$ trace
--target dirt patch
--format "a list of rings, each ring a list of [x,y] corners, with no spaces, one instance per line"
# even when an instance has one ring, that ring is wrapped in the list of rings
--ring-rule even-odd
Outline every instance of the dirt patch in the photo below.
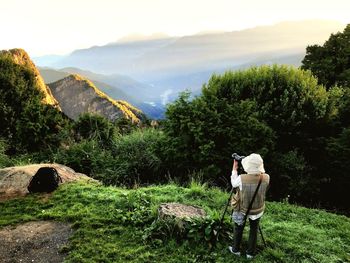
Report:
[[[25,263],[29,262],[50,263],[54,263],[63,262],[66,255],[67,254],[61,250],[68,242],[68,238],[73,232],[73,231],[70,225],[65,223],[49,221],[35,221],[15,226],[11,226],[0,229],[0,262],[5,263],[16,263],[21,262]]]

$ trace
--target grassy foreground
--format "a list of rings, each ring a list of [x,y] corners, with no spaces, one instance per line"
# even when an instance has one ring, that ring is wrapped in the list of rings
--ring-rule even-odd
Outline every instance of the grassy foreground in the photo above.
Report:
[[[248,262],[244,257],[238,258],[228,253],[229,235],[214,242],[218,238],[213,234],[229,195],[217,189],[193,183],[187,188],[172,185],[147,187],[134,190],[103,186],[96,183],[79,182],[61,186],[49,199],[36,195],[20,199],[0,203],[0,227],[32,220],[56,220],[69,222],[73,224],[75,231],[68,245],[65,249],[69,254],[65,261],[70,262]],[[318,210],[313,210],[282,203],[268,202],[266,212],[261,222],[261,226],[269,247],[264,249],[260,237],[258,241],[260,252],[253,262],[350,262],[350,219],[346,217],[328,213]],[[202,206],[208,214],[208,218],[203,222],[191,222],[187,233],[175,233],[180,230],[175,226],[177,222],[157,223],[157,208],[160,203],[173,201]],[[224,223],[224,233],[231,229],[231,223],[228,215]],[[247,230],[245,230],[245,242],[247,238]]]

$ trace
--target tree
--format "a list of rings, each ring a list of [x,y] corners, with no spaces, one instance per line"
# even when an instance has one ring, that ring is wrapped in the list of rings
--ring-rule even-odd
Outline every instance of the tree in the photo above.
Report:
[[[175,164],[175,168],[170,170],[174,173],[185,175],[190,171],[194,171],[200,169],[205,170],[206,178],[214,182],[218,176],[224,172],[221,168],[226,168],[229,164],[232,151],[240,152],[238,153],[253,151],[266,152],[268,148],[272,147],[273,143],[271,139],[274,135],[271,129],[262,121],[260,121],[256,113],[256,104],[251,101],[246,101],[231,104],[219,99],[214,96],[206,97],[199,97],[190,102],[189,98],[189,94],[183,93],[175,103],[169,106],[166,113],[167,119],[164,124],[164,129],[168,137],[166,155],[169,159],[169,164]],[[245,136],[248,131],[250,136]]]
[[[323,132],[327,130],[324,124],[328,108],[328,95],[325,89],[317,84],[317,80],[309,72],[290,67],[274,65],[270,66],[254,67],[244,71],[228,72],[220,76],[214,75],[202,89],[202,95],[191,100],[188,94],[183,94],[172,104],[168,106],[166,113],[167,118],[164,124],[164,130],[169,139],[166,148],[169,165],[174,164],[174,168],[183,174],[187,171],[198,170],[204,170],[205,178],[220,184],[218,175],[223,175],[219,178],[226,178],[231,168],[231,157],[232,152],[247,154],[255,152],[262,154],[266,161],[267,170],[272,173],[274,183],[271,192],[277,199],[290,194],[304,200],[319,190],[318,185],[313,182],[319,179],[314,178],[311,173],[320,160],[313,157],[315,153],[318,157],[324,153],[319,150],[325,147],[325,142],[322,138]],[[300,190],[294,178],[303,178],[303,185],[308,185],[310,189],[304,197],[297,196],[292,193]]]
[[[319,82],[329,88],[335,85],[350,87],[350,24],[348,24],[343,32],[339,32],[330,36],[323,46],[317,45],[308,46],[306,50],[306,55],[303,60],[301,68],[311,70],[314,75],[318,78]]]
[[[350,153],[350,127],[344,128],[338,136],[330,138],[327,145],[327,160],[325,172],[327,175],[327,179],[323,185],[324,191],[327,195],[322,196],[323,201],[330,207],[335,208],[333,207],[344,209],[349,213],[349,207],[346,196],[347,196],[350,186],[350,163],[349,159]]]
[[[350,89],[345,87],[333,87],[329,92],[329,130],[331,131],[330,135],[326,137],[326,155],[324,161],[320,163],[319,168],[323,175],[321,187],[324,194],[321,195],[321,199],[326,206],[332,209],[336,208],[349,213],[349,207],[344,197],[347,193],[350,186],[349,174],[350,160],[349,158],[350,154]]]
[[[320,186],[323,194],[319,196],[321,201],[329,207],[333,208],[335,207],[344,209],[347,205],[343,197],[349,189],[349,172],[348,167],[350,167],[349,153],[350,110],[350,24],[346,26],[343,32],[332,34],[323,46],[315,45],[307,47],[306,55],[302,63],[302,68],[310,70],[318,78],[319,82],[327,87],[328,91],[328,95],[327,118],[324,127],[329,130],[323,132],[324,136],[322,144],[326,153],[319,162],[318,169],[322,175]]]
[[[43,95],[40,90],[36,87],[34,73],[27,67],[16,64],[9,56],[2,54],[0,57],[0,136],[7,139],[9,143],[9,152],[13,153],[18,152],[23,152],[27,151],[32,152],[47,148],[49,146],[57,146],[60,141],[60,132],[68,120],[57,110],[51,106],[42,103]]]

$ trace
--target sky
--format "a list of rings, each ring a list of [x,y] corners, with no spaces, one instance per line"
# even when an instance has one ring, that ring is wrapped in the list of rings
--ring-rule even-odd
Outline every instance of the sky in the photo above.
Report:
[[[338,21],[345,24],[350,23],[350,0],[0,0],[0,49],[23,48],[32,56],[39,56],[51,54],[67,54],[76,49],[87,48],[96,45],[103,45],[133,34],[150,35],[156,33],[162,33],[172,36],[190,35],[205,31],[234,31],[264,25],[269,25],[284,21],[294,21],[310,19],[321,19]]]

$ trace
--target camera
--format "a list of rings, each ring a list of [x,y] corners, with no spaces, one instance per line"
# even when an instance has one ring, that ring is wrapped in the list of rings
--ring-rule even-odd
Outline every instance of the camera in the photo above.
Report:
[[[242,161],[243,158],[245,158],[245,156],[241,156],[236,153],[233,153],[232,156],[233,159],[237,161]]]

